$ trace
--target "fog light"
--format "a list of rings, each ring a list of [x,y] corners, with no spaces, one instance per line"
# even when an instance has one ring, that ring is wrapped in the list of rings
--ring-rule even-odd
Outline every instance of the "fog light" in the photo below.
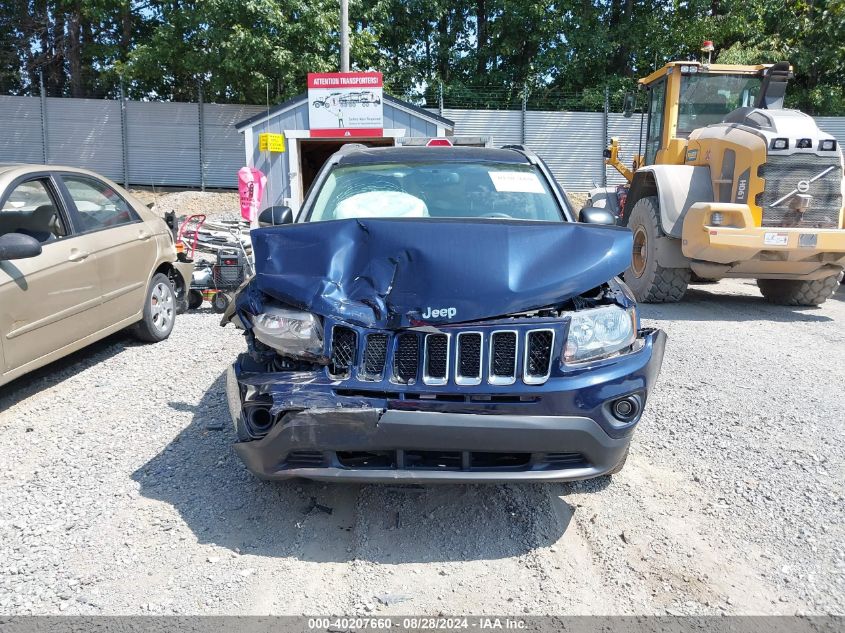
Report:
[[[639,397],[635,396],[627,396],[612,402],[611,409],[613,416],[622,422],[629,422],[633,420],[639,415],[641,409]]]
[[[269,406],[259,403],[248,401],[244,403],[242,414],[242,418],[246,432],[253,439],[260,439],[267,435],[275,421],[274,417]]]
[[[713,212],[710,219],[711,221],[711,225],[716,226],[721,226],[724,221],[724,217],[722,213],[718,212]]]

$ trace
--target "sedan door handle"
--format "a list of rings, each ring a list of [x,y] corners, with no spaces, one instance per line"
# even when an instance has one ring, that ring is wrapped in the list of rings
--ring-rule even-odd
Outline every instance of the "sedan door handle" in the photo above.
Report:
[[[143,230],[139,230],[138,235],[139,240],[148,240],[152,235],[148,232]]]
[[[73,250],[68,258],[71,261],[78,262],[83,260],[87,258],[90,254],[90,252]]]

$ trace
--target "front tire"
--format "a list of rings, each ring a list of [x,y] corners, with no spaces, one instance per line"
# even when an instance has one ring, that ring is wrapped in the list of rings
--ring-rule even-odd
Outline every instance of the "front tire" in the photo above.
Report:
[[[135,336],[144,342],[158,342],[168,338],[174,326],[176,315],[176,299],[174,290],[167,276],[157,272],[152,278],[145,299],[142,319],[135,327]]]
[[[689,284],[691,271],[687,268],[664,268],[657,263],[657,241],[661,236],[659,225],[659,205],[657,197],[652,196],[640,199],[635,204],[629,217],[628,225],[634,235],[634,240],[631,266],[624,272],[624,281],[631,288],[638,302],[653,303],[677,302],[683,297]]]
[[[810,280],[757,279],[757,284],[763,296],[768,302],[779,305],[800,306],[817,306],[826,301],[838,288],[840,275],[836,274],[822,279]]]

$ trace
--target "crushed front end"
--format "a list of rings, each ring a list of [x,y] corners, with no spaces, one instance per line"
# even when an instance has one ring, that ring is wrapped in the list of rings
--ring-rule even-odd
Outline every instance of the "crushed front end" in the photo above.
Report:
[[[339,307],[328,314],[325,289],[295,304],[279,277],[262,279],[260,262],[272,254],[259,236],[256,247],[259,276],[240,292],[231,320],[245,328],[249,351],[239,356],[227,376],[227,396],[238,439],[235,449],[252,473],[269,480],[296,477],[329,480],[476,482],[511,480],[575,481],[610,473],[622,463],[661,366],[666,334],[658,330],[640,328],[630,291],[615,277],[596,284],[599,266],[588,266],[580,290],[553,303],[491,317],[478,310],[468,321],[448,322],[470,307],[454,298],[433,307],[419,291],[412,297],[399,269],[412,265],[423,280],[434,271],[415,254],[390,255],[383,271],[385,286],[372,272],[380,269],[377,256],[371,269],[344,273],[332,286]],[[523,294],[512,273],[499,301],[513,306],[545,293],[543,280],[533,279]],[[504,281],[479,261],[474,291],[482,295]],[[614,233],[603,258],[630,244],[630,232],[600,228]],[[357,305],[353,295],[365,275],[377,300]],[[391,228],[387,222],[368,222],[364,227],[344,226],[341,232],[362,230],[371,237]],[[562,287],[578,272],[556,273]],[[362,318],[364,304],[374,308],[370,318]],[[333,260],[326,275],[344,266]],[[286,259],[295,267],[295,248]],[[523,226],[510,235],[523,237]]]

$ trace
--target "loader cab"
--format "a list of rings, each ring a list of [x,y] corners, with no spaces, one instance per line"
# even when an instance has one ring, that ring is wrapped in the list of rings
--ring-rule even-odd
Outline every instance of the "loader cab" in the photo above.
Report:
[[[647,124],[643,126],[644,136],[642,146],[644,150],[642,165],[663,164],[683,164],[687,140],[692,131],[722,121],[727,114],[740,107],[759,105],[762,96],[765,71],[772,65],[747,66],[712,64],[708,65],[695,62],[672,62],[638,82],[648,92]],[[782,91],[779,105],[776,100],[769,100],[768,107],[782,107]]]

